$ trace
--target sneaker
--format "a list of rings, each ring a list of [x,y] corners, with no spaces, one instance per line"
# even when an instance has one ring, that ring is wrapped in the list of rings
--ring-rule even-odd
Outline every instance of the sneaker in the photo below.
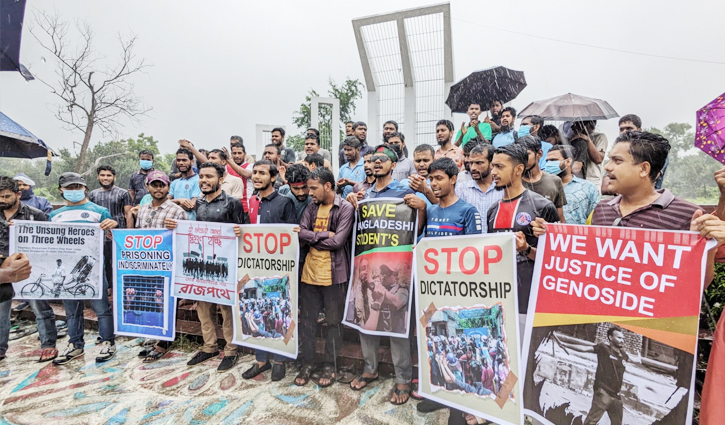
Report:
[[[83,355],[84,353],[83,347],[76,347],[73,343],[69,343],[67,347],[61,355],[53,361],[53,365],[61,365],[69,362],[75,358]]]
[[[29,308],[29,303],[24,301],[25,302],[22,302],[11,310],[14,312],[19,312],[28,308]]]
[[[187,362],[187,365],[192,366],[203,362],[219,355],[219,351],[217,351],[213,353],[208,353],[201,351],[200,351],[196,353],[196,354],[192,359]]]
[[[236,364],[239,357],[239,355],[236,355],[232,356],[225,356],[222,360],[217,369],[217,372],[224,372],[230,369]]]
[[[116,348],[115,344],[109,341],[105,341],[101,343],[101,350],[95,360],[98,363],[105,362],[111,359],[115,356],[116,352]]]

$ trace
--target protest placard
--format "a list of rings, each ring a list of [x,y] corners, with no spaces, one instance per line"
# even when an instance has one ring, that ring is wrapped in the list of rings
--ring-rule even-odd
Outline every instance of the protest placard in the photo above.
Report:
[[[231,306],[234,302],[237,278],[237,268],[235,263],[237,258],[238,241],[234,231],[234,224],[228,224],[212,222],[180,221],[175,230],[173,289],[173,295],[180,298],[196,300]]]
[[[29,259],[32,269],[29,279],[13,284],[17,299],[101,299],[103,287],[103,243],[104,233],[97,224],[81,223],[58,223],[16,220],[10,228],[10,253],[24,253]]]
[[[613,423],[638,424],[691,424],[694,398],[694,378],[699,315],[707,252],[714,242],[703,239],[697,233],[626,228],[548,224],[546,233],[539,241],[525,336],[525,362],[524,405],[526,412],[546,424],[597,423],[605,416]]]
[[[413,256],[412,249],[417,233],[417,211],[407,206],[401,198],[375,198],[358,202],[357,219],[354,231],[350,289],[348,290],[343,323],[368,335],[383,335],[399,337],[407,337],[409,329],[409,313],[411,300],[412,264]]]
[[[114,272],[113,293],[114,329],[116,335],[138,336],[170,341],[174,340],[176,314],[175,301],[171,294],[171,281],[173,269],[173,231],[164,229],[113,230],[113,262]]]
[[[512,233],[484,235],[424,238],[415,246],[415,259],[418,361],[419,381],[418,392],[423,396],[446,405],[500,424],[523,424],[523,408],[520,378],[515,239]]]
[[[256,224],[254,225],[241,225],[242,235],[239,241],[238,275],[240,279],[235,293],[234,314],[234,343],[240,345],[286,356],[296,359],[298,352],[298,279],[299,245],[298,234],[292,231],[297,225],[279,224]]]

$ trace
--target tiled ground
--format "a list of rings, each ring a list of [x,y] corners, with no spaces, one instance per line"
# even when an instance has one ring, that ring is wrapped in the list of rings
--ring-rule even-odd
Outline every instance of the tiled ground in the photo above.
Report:
[[[293,385],[295,370],[289,370],[285,379],[277,383],[271,383],[268,372],[251,381],[241,379],[241,373],[253,363],[253,356],[245,355],[233,370],[224,374],[216,372],[218,358],[193,367],[186,366],[190,353],[172,352],[154,364],[144,364],[137,356],[141,339],[120,338],[117,342],[118,352],[114,360],[96,366],[94,359],[99,348],[87,343],[85,356],[59,367],[46,363],[37,363],[39,346],[36,334],[10,343],[8,358],[0,363],[0,424],[188,424],[192,425],[245,423],[258,425],[267,424],[447,424],[447,410],[426,414],[417,413],[414,400],[398,408],[387,402],[394,383],[391,379],[374,382],[366,391],[354,392],[347,385],[338,383],[323,389],[311,382],[305,388]],[[66,339],[59,341],[58,349],[62,349],[66,343]],[[96,339],[94,334],[87,337],[87,341]]]

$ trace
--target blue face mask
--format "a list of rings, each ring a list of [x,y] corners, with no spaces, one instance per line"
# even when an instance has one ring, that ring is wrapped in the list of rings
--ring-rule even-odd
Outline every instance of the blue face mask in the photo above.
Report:
[[[556,175],[560,174],[563,170],[562,170],[560,165],[560,161],[552,160],[548,161],[546,161],[544,169],[544,172],[551,174]]]
[[[139,160],[140,166],[143,170],[147,170],[151,169],[153,165],[153,161],[149,160]]]
[[[75,203],[82,201],[85,197],[85,191],[84,189],[76,190],[71,190],[65,189],[63,192],[63,196],[68,202]]]
[[[526,125],[521,125],[518,130],[517,133],[519,137],[522,137],[530,134],[530,126]]]

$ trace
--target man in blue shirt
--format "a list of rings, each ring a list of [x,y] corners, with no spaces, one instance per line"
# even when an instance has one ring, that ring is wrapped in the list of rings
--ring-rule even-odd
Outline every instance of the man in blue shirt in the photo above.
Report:
[[[22,194],[20,199],[22,203],[29,206],[40,210],[47,215],[53,211],[53,208],[50,202],[45,198],[38,196],[33,193],[33,187],[37,184],[24,173],[19,173],[12,179],[18,183],[18,187]]]
[[[497,148],[508,145],[515,142],[518,138],[518,134],[514,128],[514,122],[516,118],[516,110],[512,107],[505,107],[501,114],[501,122],[500,131],[493,139],[492,144]]]
[[[365,180],[364,160],[360,155],[360,142],[354,135],[346,138],[343,144],[343,151],[347,162],[340,167],[337,184],[339,192],[343,198],[350,194],[355,183]]]
[[[67,205],[52,212],[49,217],[50,221],[56,223],[98,223],[103,232],[117,227],[118,223],[112,219],[109,210],[89,201],[87,197],[87,186],[82,176],[76,173],[66,172],[59,177],[59,189]],[[116,352],[113,318],[110,305],[108,301],[108,283],[103,273],[103,281],[100,299],[87,300],[97,315],[101,350],[95,362],[104,362],[113,358]],[[64,364],[84,354],[84,300],[66,299],[63,303],[66,313],[70,341],[66,350],[52,363],[57,365]],[[102,259],[98,259],[97,266],[102,265]]]
[[[175,163],[180,173],[180,178],[175,179],[171,184],[169,195],[169,199],[187,212],[188,219],[192,221],[196,219],[196,211],[195,213],[196,200],[202,195],[199,186],[199,176],[194,171],[192,167],[193,161],[193,153],[184,147],[177,150]]]
[[[585,225],[589,216],[593,211],[599,202],[600,196],[598,188],[590,181],[574,176],[571,171],[571,165],[573,161],[573,147],[566,145],[557,145],[550,150],[547,156],[546,166],[544,171],[558,176],[561,180],[566,198],[567,202],[563,207],[563,212],[567,223]]]
[[[429,177],[433,194],[439,199],[439,203],[428,206],[417,197],[406,196],[406,201],[410,206],[419,210],[425,210],[426,221],[424,226],[419,223],[420,231],[425,226],[426,236],[430,237],[449,236],[469,234],[482,234],[482,227],[481,216],[477,208],[456,196],[455,187],[458,172],[456,163],[449,158],[439,158],[432,163],[429,168]]]

